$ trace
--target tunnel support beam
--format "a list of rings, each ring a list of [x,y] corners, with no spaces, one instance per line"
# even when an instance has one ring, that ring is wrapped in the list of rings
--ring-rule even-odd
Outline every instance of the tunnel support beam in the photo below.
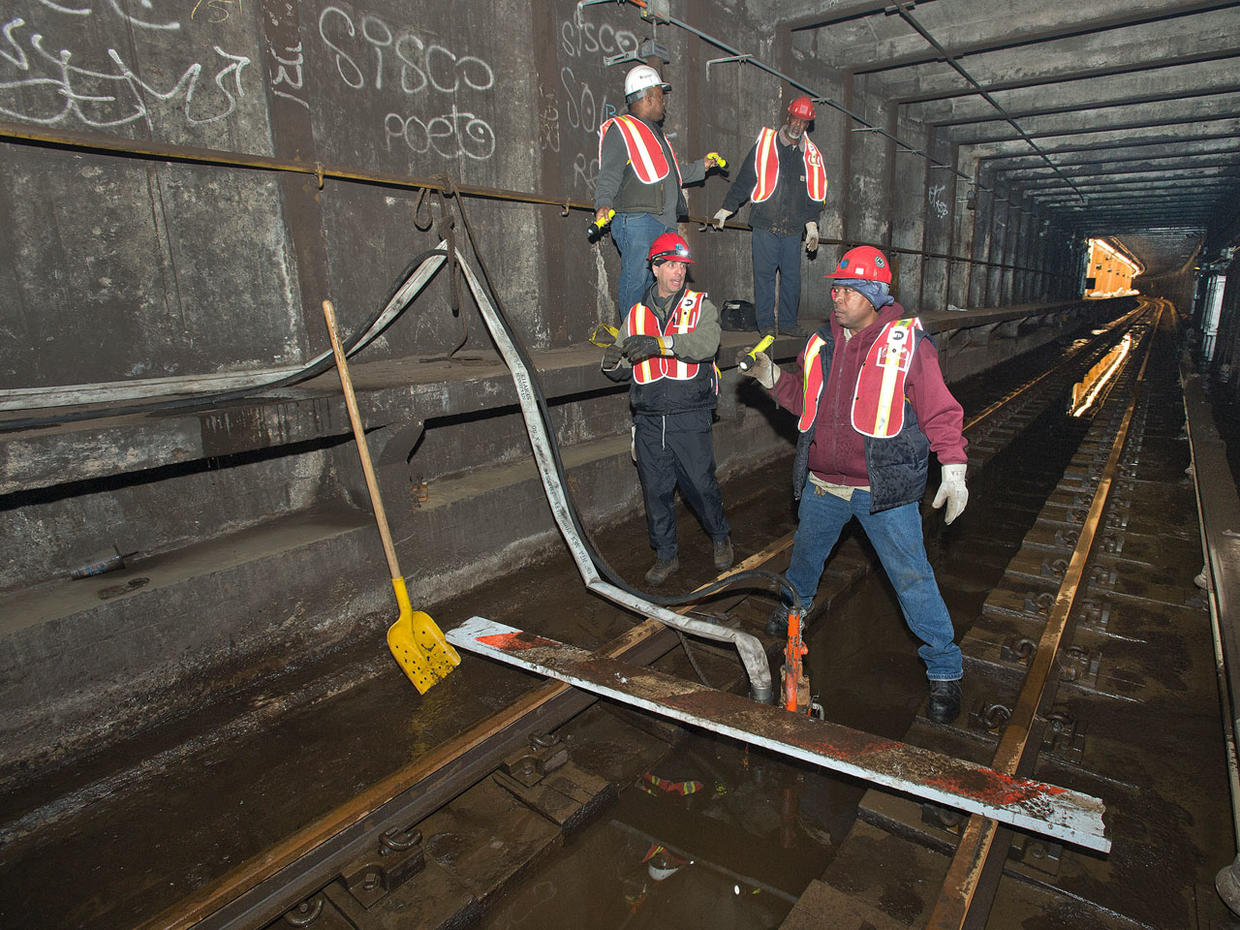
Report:
[[[1104,806],[1101,800],[1071,790],[999,772],[952,757],[797,714],[645,668],[639,668],[578,648],[475,616],[447,635],[450,641],[459,648],[544,675],[660,715],[934,802],[985,816],[1006,824],[1106,853],[1110,847],[1102,820]]]

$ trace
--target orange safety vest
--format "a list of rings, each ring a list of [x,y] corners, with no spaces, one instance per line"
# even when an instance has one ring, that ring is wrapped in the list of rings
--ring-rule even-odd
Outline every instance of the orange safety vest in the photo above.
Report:
[[[779,156],[777,146],[778,130],[764,128],[759,134],[755,147],[755,161],[756,183],[749,200],[756,203],[766,201],[773,194],[778,182]],[[802,135],[804,168],[807,194],[813,201],[824,202],[828,183],[820,152],[807,135]]]
[[[667,177],[670,169],[661,144],[651,128],[638,118],[626,114],[607,120],[599,129],[599,159],[601,164],[603,140],[609,127],[615,124],[620,132],[626,148],[628,159],[639,181],[644,184],[655,184]],[[676,168],[677,178],[680,183],[681,174],[676,157],[669,143],[668,150],[672,152],[672,165]]]
[[[630,335],[675,336],[692,332],[699,321],[704,293],[687,290],[675,311],[671,313],[665,326],[661,327],[655,314],[648,306],[640,302],[631,308],[626,322]],[[698,374],[699,364],[687,362],[671,356],[655,356],[634,366],[633,375],[637,384],[646,384],[665,378],[676,380],[691,380]]]
[[[916,345],[915,333],[924,329],[920,321],[915,317],[892,321],[885,326],[869,349],[859,372],[851,410],[851,425],[860,434],[880,439],[891,438],[899,434],[903,427],[905,398],[904,385]],[[816,332],[807,344],[803,366],[803,409],[798,422],[798,430],[804,434],[813,426],[824,384],[818,356],[826,342]]]

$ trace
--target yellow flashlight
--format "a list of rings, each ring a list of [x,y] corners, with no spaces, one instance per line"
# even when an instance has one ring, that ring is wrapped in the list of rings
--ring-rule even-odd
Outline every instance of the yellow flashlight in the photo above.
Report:
[[[775,335],[766,335],[758,344],[739,360],[738,367],[743,371],[748,371],[756,361],[756,353],[765,351],[775,340]]]

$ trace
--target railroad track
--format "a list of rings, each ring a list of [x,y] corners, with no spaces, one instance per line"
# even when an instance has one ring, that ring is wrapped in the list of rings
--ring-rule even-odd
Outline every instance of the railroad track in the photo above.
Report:
[[[1222,765],[1212,751],[1220,740],[1204,593],[1192,583],[1202,559],[1170,315],[1134,323],[1132,350],[1081,438],[1035,430],[1004,452],[1008,457],[1042,455],[1038,475],[1056,458],[1056,439],[1076,449],[1053,488],[1022,488],[1022,473],[1009,465],[991,478],[1006,482],[1008,518],[1036,509],[1036,516],[961,643],[966,663],[966,714],[950,728],[919,719],[905,738],[1014,774],[1036,777],[1097,795],[1107,802],[1112,851],[1106,858],[1015,832],[991,821],[870,791],[861,803],[860,820],[890,834],[910,837],[949,856],[936,894],[926,896],[911,925],[935,928],[1016,926],[1032,914],[1042,914],[1051,926],[1132,927],[1206,926],[1227,913],[1193,864],[1193,851],[1210,843],[1209,823],[1226,804],[1209,773]]]
[[[1136,482],[1141,461],[1123,450],[1141,449],[1149,414],[1138,402],[1137,357],[1151,345],[1148,339],[1138,345],[1098,399],[1091,427],[1044,507],[1012,567],[962,644],[967,656],[969,714],[955,734],[915,723],[915,741],[950,745],[955,753],[1016,773],[1036,771],[1033,750],[1045,743],[1047,720],[1064,746],[1075,738],[1063,712],[1045,711],[1065,668],[1050,638],[1000,634],[986,624],[1030,624],[1067,633],[1073,604],[1083,616],[1096,617],[1103,610],[1095,597],[1076,598],[1075,593],[1106,582],[1084,572],[1098,566],[1092,543],[1133,548],[1140,533],[1126,533],[1124,493]],[[417,825],[499,769],[511,781],[522,767],[552,771],[550,760],[563,755],[546,735],[594,703],[590,696],[554,682],[543,685],[311,825],[164,912],[146,927],[256,927],[272,921],[309,925],[323,919],[323,908],[344,918],[340,888],[373,907],[418,870],[425,857]],[[1155,307],[1143,306],[1093,338],[1077,344],[1055,365],[966,418],[972,471],[987,474],[989,463],[1008,452],[1084,372],[1099,365],[1124,333],[1153,334],[1157,328]],[[937,825],[919,813],[917,830],[942,833],[959,851],[934,908],[934,926],[960,925],[986,901],[1012,838],[940,813]],[[639,665],[678,647],[676,636],[660,624],[646,620],[598,652]],[[702,606],[700,614],[725,623],[762,623],[769,603],[761,597],[736,595]],[[1099,669],[1086,648],[1069,641],[1076,683],[1096,681]],[[861,561],[831,582],[837,589],[819,600],[834,611],[845,591],[869,570]],[[738,567],[779,566],[792,541],[786,536]],[[862,817],[891,823],[903,815],[877,803],[863,804]],[[1000,681],[1011,706],[983,694],[974,683]],[[604,788],[578,805],[591,811],[609,793]]]

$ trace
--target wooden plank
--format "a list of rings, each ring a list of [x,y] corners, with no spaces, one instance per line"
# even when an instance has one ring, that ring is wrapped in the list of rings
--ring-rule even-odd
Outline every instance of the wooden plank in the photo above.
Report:
[[[529,670],[654,713],[938,803],[988,817],[1005,824],[1106,853],[1110,847],[1102,820],[1104,805],[1099,799],[1060,787],[1010,775],[938,753],[789,712],[648,669],[634,667],[611,658],[475,616],[447,635],[450,641],[459,648]]]

